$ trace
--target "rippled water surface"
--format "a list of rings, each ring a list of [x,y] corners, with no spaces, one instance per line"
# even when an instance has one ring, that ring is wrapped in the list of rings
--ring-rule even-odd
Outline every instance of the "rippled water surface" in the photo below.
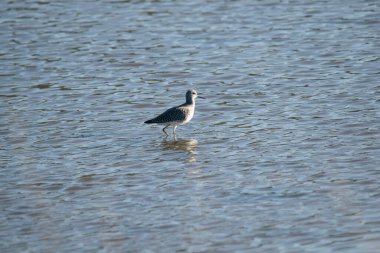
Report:
[[[295,1],[247,0],[225,1],[124,1],[120,0],[78,1],[15,1],[5,0],[0,2],[0,171],[0,252],[375,252],[380,246],[380,8],[378,0]],[[183,103],[188,88],[194,88],[208,100],[198,100],[196,113],[191,123],[177,128],[177,139],[165,138],[160,127],[144,125],[144,121],[173,106]]]

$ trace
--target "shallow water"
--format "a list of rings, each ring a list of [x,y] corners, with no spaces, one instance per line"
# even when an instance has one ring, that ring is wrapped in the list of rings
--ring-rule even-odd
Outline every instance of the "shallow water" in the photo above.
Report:
[[[380,9],[378,1],[364,0],[319,1],[312,3],[301,1],[116,1],[7,1],[0,2],[0,97],[0,133],[1,185],[0,252],[329,252],[373,252],[380,247],[380,36]],[[177,140],[164,137],[160,127],[144,125],[144,121],[184,101],[185,91],[194,88],[208,100],[198,100],[196,113],[191,123],[177,128]]]

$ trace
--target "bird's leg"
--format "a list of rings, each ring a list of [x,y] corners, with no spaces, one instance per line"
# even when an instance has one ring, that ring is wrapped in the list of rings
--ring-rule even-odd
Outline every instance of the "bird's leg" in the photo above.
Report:
[[[164,132],[167,138],[169,135],[165,130],[169,125],[168,125],[163,128],[163,132]]]
[[[173,134],[175,138],[176,136],[176,132],[175,131],[177,127],[177,125],[174,125],[173,128]]]

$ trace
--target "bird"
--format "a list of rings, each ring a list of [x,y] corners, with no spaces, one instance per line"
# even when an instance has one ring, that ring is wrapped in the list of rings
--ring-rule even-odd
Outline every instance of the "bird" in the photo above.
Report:
[[[154,118],[146,121],[143,123],[149,124],[153,124],[153,123],[166,126],[162,130],[168,138],[169,134],[164,130],[170,126],[174,127],[173,128],[173,136],[176,137],[176,128],[180,125],[186,124],[193,118],[195,109],[195,99],[198,98],[206,99],[204,97],[198,96],[198,93],[193,89],[186,91],[186,102],[178,106],[173,107],[167,110],[161,114]]]

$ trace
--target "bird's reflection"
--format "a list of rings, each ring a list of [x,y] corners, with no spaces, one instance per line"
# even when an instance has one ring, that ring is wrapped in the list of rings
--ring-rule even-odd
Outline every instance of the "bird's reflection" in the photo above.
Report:
[[[195,162],[196,160],[196,151],[198,143],[199,142],[195,139],[179,139],[175,138],[172,140],[168,140],[167,138],[163,140],[161,146],[162,144],[163,149],[168,150],[175,150],[187,152],[190,156],[188,162]]]

